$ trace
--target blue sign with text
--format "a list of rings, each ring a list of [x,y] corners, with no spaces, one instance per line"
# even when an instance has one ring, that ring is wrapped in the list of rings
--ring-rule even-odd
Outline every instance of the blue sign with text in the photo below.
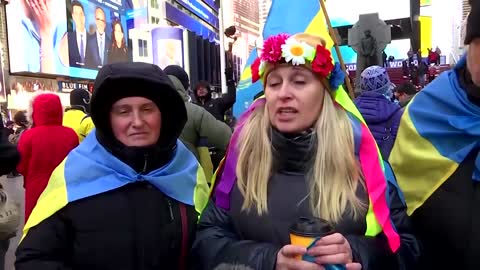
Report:
[[[188,29],[194,32],[198,35],[212,42],[218,42],[219,37],[218,33],[211,30],[205,26],[201,23],[194,19],[167,2],[165,2],[166,14],[167,19]]]
[[[215,1],[213,0],[203,0],[203,2],[204,2],[214,10],[218,12],[219,8],[215,5]]]
[[[219,22],[218,17],[211,12],[206,8],[199,3],[199,0],[176,0],[176,1],[190,11],[198,16],[210,25],[217,29],[219,28]]]

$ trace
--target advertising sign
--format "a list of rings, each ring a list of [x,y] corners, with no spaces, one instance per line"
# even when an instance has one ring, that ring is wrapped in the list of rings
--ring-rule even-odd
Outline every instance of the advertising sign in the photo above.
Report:
[[[169,65],[175,65],[184,66],[183,61],[183,30],[178,28],[168,27],[160,27],[152,30],[153,54],[153,62],[161,68],[163,69]]]
[[[167,19],[190,30],[194,32],[198,35],[213,42],[219,40],[219,35],[198,21],[187,15],[171,4],[165,1],[165,7],[166,15]]]
[[[89,84],[87,83],[83,83],[64,81],[58,81],[58,88],[60,92],[69,93],[75,89],[83,89],[87,91],[89,91]]]
[[[126,19],[121,0],[54,0],[46,1],[42,5],[36,4],[37,1],[14,0],[6,7],[7,13],[7,32],[9,45],[10,69],[12,73],[27,72],[60,75],[83,78],[94,79],[100,67],[104,64],[123,61],[131,61],[127,44]]]
[[[219,21],[216,15],[215,15],[206,8],[199,3],[200,0],[176,0],[176,1],[187,9],[201,18],[206,22],[217,29],[219,28]]]
[[[213,0],[203,0],[203,2],[205,2],[209,7],[218,12],[218,8],[219,9],[215,4],[215,1]]]

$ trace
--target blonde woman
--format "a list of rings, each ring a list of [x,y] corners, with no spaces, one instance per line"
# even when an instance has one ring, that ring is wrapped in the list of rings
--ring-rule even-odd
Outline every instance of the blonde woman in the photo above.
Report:
[[[403,203],[392,179],[387,182],[383,170],[383,164],[372,136],[355,107],[341,86],[344,76],[338,64],[334,66],[329,49],[325,49],[325,41],[319,37],[302,33],[291,36],[282,34],[265,39],[263,55],[252,64],[252,77],[254,81],[261,79],[264,86],[265,98],[258,99],[241,118],[231,141],[227,155],[218,173],[212,201],[203,213],[198,226],[196,241],[193,248],[193,264],[202,269],[213,269],[223,263],[244,265],[258,270],[311,269],[319,270],[328,265],[343,265],[348,270],[412,269],[419,254],[418,244],[412,233]],[[289,227],[301,217],[318,218],[332,226],[336,233],[322,238],[307,248],[290,244]]]

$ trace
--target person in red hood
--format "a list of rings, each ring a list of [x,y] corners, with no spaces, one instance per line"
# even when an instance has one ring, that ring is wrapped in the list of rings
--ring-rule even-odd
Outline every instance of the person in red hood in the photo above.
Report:
[[[32,128],[24,132],[19,140],[18,147],[21,159],[17,169],[24,177],[25,197],[25,221],[27,221],[29,216],[42,192],[46,187],[51,174],[57,166],[61,163],[68,153],[78,145],[78,137],[73,129],[62,126],[62,117],[63,111],[59,96],[52,93],[44,93],[32,98],[31,107]]]

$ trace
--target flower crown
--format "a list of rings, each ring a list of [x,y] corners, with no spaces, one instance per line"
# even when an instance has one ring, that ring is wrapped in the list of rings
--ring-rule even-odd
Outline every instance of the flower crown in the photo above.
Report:
[[[252,82],[256,82],[263,77],[267,63],[275,65],[282,62],[289,63],[295,66],[302,65],[309,63],[313,72],[329,80],[330,87],[335,90],[343,83],[345,76],[338,63],[333,64],[333,60],[330,51],[321,44],[318,44],[315,48],[303,41],[299,41],[287,34],[279,34],[270,37],[264,41],[263,52],[261,56],[255,60],[251,67],[252,75]]]

